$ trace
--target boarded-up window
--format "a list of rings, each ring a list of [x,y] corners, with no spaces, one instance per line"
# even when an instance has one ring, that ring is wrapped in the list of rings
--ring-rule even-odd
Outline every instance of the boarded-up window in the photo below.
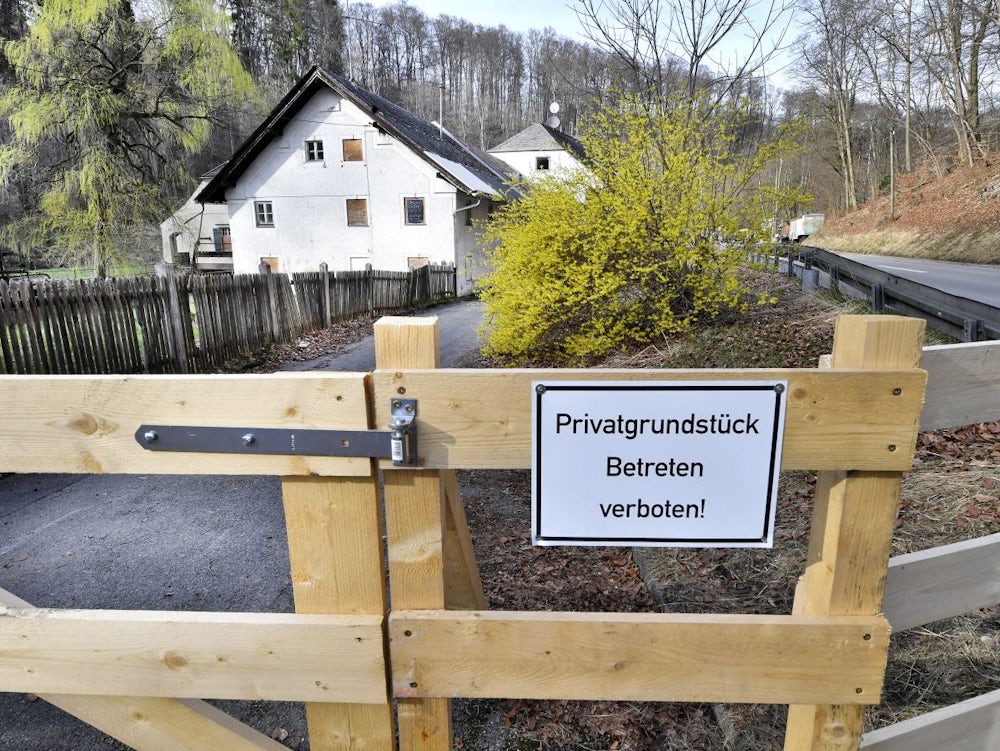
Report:
[[[363,141],[360,139],[343,139],[343,159],[345,162],[350,161],[363,161],[364,157],[363,148]]]
[[[260,263],[268,268],[270,272],[275,274],[279,273],[279,268],[280,266],[278,257],[260,257]]]
[[[425,207],[423,198],[404,198],[404,208],[405,224],[410,225],[421,225],[425,224]]]
[[[368,222],[367,199],[365,198],[346,199],[347,215],[347,222],[348,226],[367,226]]]

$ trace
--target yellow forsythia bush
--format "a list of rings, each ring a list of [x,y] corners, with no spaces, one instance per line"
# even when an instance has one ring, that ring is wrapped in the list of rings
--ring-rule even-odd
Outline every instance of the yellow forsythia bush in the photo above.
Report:
[[[593,119],[582,138],[587,154],[587,169],[571,175],[552,175],[522,187],[526,195],[495,212],[484,232],[492,247],[490,268],[481,291],[488,317],[484,329],[487,351],[519,361],[542,357],[574,362],[606,354],[627,344],[644,342],[687,329],[691,323],[747,303],[737,273],[745,258],[745,246],[764,235],[759,216],[752,224],[739,215],[748,202],[747,178],[774,154],[765,147],[748,158],[734,152],[732,139],[717,117],[710,122],[694,117],[691,106],[655,106],[624,97]],[[720,244],[719,236],[741,237],[740,244]]]

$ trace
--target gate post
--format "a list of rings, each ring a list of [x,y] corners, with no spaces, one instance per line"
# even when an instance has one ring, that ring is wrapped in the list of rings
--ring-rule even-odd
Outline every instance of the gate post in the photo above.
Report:
[[[882,611],[884,587],[898,505],[902,472],[856,471],[823,471],[818,474],[807,567],[796,592],[794,613],[798,615],[876,615]],[[920,319],[891,316],[842,316],[838,321],[830,366],[834,368],[906,369],[919,367],[925,322]],[[853,751],[859,748],[863,728],[864,706],[839,706],[791,705],[789,711],[784,747],[786,751]],[[886,446],[886,452],[912,451],[912,446]]]
[[[411,610],[455,608],[485,609],[485,602],[455,475],[453,471],[392,469],[384,472],[386,535],[388,548],[391,610]],[[438,318],[382,317],[375,325],[376,369],[435,369],[439,362]],[[399,751],[451,751],[450,700],[445,698],[397,698]],[[417,404],[417,420],[419,425],[421,407]]]

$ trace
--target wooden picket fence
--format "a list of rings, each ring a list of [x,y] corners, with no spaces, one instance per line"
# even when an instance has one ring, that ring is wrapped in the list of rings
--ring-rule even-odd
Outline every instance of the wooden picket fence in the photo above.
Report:
[[[175,275],[167,268],[162,276],[77,280],[22,279],[0,282],[0,374],[116,374],[209,372],[224,362],[350,318],[424,306],[455,296],[455,269],[451,266],[427,266],[402,273],[376,270],[293,274],[220,275]]]
[[[864,705],[878,704],[889,646],[890,622],[881,614],[902,473],[911,466],[928,377],[920,363],[923,321],[887,316],[848,316],[838,322],[833,354],[823,368],[795,370],[438,370],[435,318],[385,318],[376,325],[376,372],[369,374],[118,377],[0,376],[0,471],[53,472],[274,474],[281,476],[296,614],[45,610],[0,592],[0,690],[35,693],[138,749],[279,749],[283,746],[202,702],[203,697],[305,701],[313,751],[355,748],[449,750],[451,697],[789,703],[786,751],[841,751],[860,747]],[[810,551],[792,614],[778,616],[487,611],[454,469],[521,469],[531,464],[532,382],[536,381],[788,381],[781,469],[819,470]],[[400,397],[417,402],[418,467],[401,468],[384,459],[243,453],[177,453],[145,450],[142,425],[358,430],[385,428]],[[938,427],[977,412],[978,419],[1000,419],[997,348],[970,358],[960,351],[935,352],[925,413]],[[977,606],[990,598],[979,592],[954,607]],[[911,744],[871,748],[960,748]]]

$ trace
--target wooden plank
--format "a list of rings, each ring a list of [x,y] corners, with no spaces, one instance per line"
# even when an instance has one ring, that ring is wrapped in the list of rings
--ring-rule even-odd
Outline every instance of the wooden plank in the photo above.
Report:
[[[927,346],[923,350],[921,365],[928,373],[927,396],[921,419],[921,430],[932,430],[1000,420],[1000,342],[991,341],[963,344]]]
[[[984,695],[898,723],[889,727],[866,733],[861,748],[870,751],[984,751],[1000,748],[1000,691],[995,691]]]
[[[782,469],[910,469],[926,374],[913,369],[888,372],[833,370],[454,370],[423,371],[381,367],[374,375],[376,419],[379,425],[389,424],[391,399],[404,389],[407,397],[418,399],[419,454],[425,468],[525,468],[531,465],[531,381],[693,381],[788,379],[789,385]]]
[[[387,698],[381,615],[313,615],[0,608],[0,686],[4,691],[61,694],[377,703]]]
[[[394,692],[399,696],[430,696],[599,700],[787,703],[807,701],[870,704],[879,702],[889,638],[888,622],[879,617],[804,618],[789,616],[522,612],[504,611],[393,611],[389,623]]]
[[[0,376],[0,471],[43,472],[202,474],[343,475],[365,476],[372,472],[368,458],[353,458],[158,452],[145,450],[134,438],[140,424],[351,429],[367,429],[368,422],[364,375],[341,373],[277,373],[265,375],[141,376]]]
[[[236,720],[210,704],[201,700],[148,697],[83,696],[48,694],[42,698],[131,747],[140,751],[256,751],[288,751],[286,746]]]
[[[487,605],[457,478],[454,472],[441,472],[447,507],[443,546],[444,558],[445,604],[448,609],[469,610],[485,610]]]
[[[1000,603],[1000,533],[989,536],[890,558],[885,594],[884,611],[895,631],[904,630]]]
[[[210,751],[223,748],[235,751],[278,751],[285,747],[201,700],[181,700],[165,698],[93,696],[69,694],[42,694],[41,698],[140,751],[187,751],[192,748]],[[32,608],[29,603],[0,588],[0,606],[11,608]]]
[[[446,509],[444,489],[440,472],[423,470],[400,470],[384,474],[384,492],[391,603],[391,609],[439,609],[445,607],[444,533]],[[436,318],[385,317],[375,323],[376,365],[385,368],[403,367],[432,368],[438,365],[439,349],[438,322]],[[396,698],[399,751],[448,751],[452,748],[450,700],[444,698]],[[387,420],[375,424],[389,424]]]
[[[384,616],[386,609],[383,552],[377,478],[361,479],[284,478],[282,486],[296,613],[360,613]],[[387,696],[380,704],[307,703],[306,708],[311,750],[322,751],[363,748],[392,750],[395,738],[394,719],[390,703]]]
[[[872,615],[882,612],[885,579],[899,499],[901,469],[885,461],[882,466],[866,467],[866,471],[822,471],[818,477],[806,571],[797,597],[796,612],[809,616],[838,615]],[[924,321],[893,316],[845,316],[838,319],[830,370],[820,371],[832,374],[843,368],[893,369],[914,367],[920,358]],[[858,748],[863,726],[863,710],[842,702],[794,703],[789,707],[784,751],[851,751]],[[897,445],[897,451],[909,454],[913,449],[913,443]],[[911,397],[922,403],[922,392]]]

